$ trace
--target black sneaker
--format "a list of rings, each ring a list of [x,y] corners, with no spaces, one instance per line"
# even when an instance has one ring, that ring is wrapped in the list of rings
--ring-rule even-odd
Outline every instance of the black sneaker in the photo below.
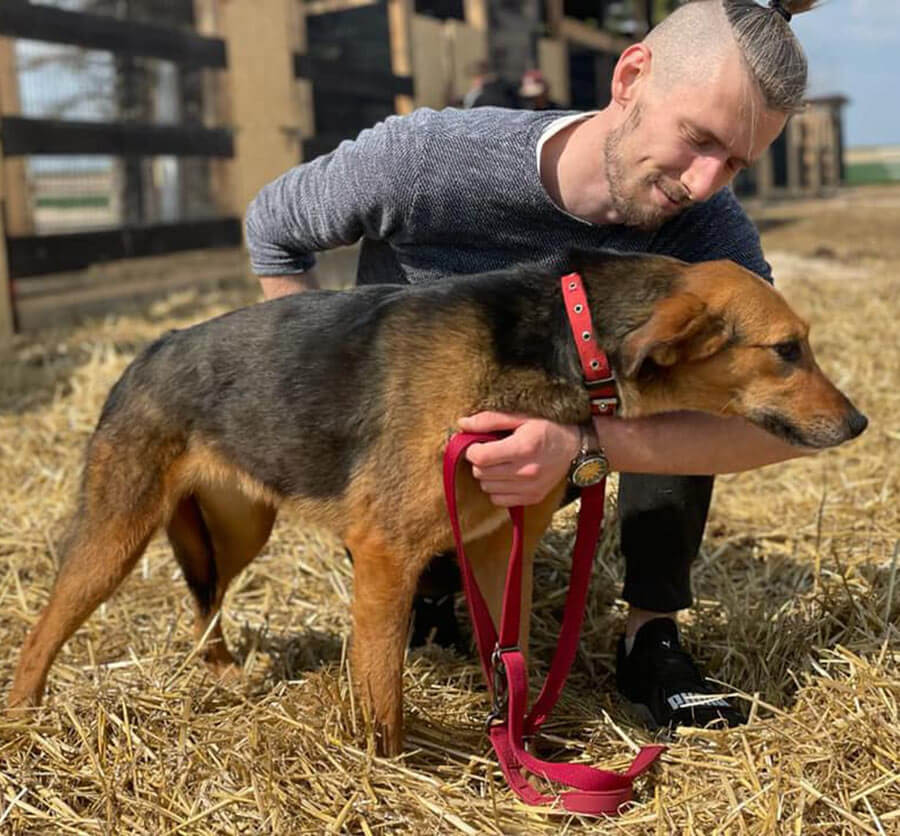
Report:
[[[732,727],[747,722],[741,712],[725,698],[721,696],[721,689],[703,677],[689,654],[681,648],[677,626],[673,620],[666,618],[655,618],[638,629],[630,654],[626,654],[624,635],[618,642],[616,680],[618,691],[628,699],[651,728],[667,727],[671,729],[679,725],[704,727],[711,724]]]
[[[467,644],[463,638],[455,611],[456,592],[461,590],[461,579],[454,551],[434,556],[420,578],[412,609],[412,627],[409,644],[411,648],[422,646],[430,641],[439,646],[454,649],[460,654],[467,655]]]
[[[462,654],[465,647],[455,612],[455,593],[449,592],[438,598],[420,595],[414,597],[412,612],[412,627],[409,644],[411,649],[423,646],[430,641],[441,647],[454,649]]]

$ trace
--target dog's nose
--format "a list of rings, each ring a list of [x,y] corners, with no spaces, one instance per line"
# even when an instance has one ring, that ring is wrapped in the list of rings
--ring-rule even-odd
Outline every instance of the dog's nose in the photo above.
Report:
[[[868,424],[868,420],[866,416],[854,408],[853,408],[847,419],[847,425],[849,432],[849,438],[854,438],[861,434],[866,428]]]

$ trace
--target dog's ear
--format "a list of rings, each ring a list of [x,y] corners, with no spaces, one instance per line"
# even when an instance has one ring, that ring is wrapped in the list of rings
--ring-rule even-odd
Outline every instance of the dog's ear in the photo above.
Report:
[[[728,337],[721,319],[710,314],[704,301],[693,293],[684,292],[664,299],[657,304],[650,318],[641,326],[627,334],[623,342],[621,353],[622,363],[626,377],[632,378],[636,376],[645,362],[650,359],[659,366],[671,366],[680,361],[697,360],[710,356],[720,349],[727,341]]]

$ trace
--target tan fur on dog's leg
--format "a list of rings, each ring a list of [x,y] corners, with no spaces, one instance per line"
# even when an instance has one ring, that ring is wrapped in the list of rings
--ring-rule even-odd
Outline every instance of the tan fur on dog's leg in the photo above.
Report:
[[[87,522],[92,514],[85,514],[76,523],[76,529],[63,555],[63,564],[54,586],[49,603],[24,642],[8,700],[10,708],[41,704],[47,673],[59,649],[96,608],[113,592],[130,572],[143,552],[158,521],[149,515],[139,519],[116,516],[95,527]]]
[[[354,567],[353,631],[351,647],[351,660],[355,684],[361,699],[367,703],[374,721],[378,754],[394,756],[403,751],[403,713],[402,670],[413,596],[422,566],[398,558],[385,547],[383,539],[371,527],[359,536],[349,536],[346,542],[353,555]]]
[[[506,522],[501,527],[470,544],[465,544],[465,549],[477,581],[493,618],[495,627],[499,627],[512,535],[512,522]],[[527,659],[528,651],[532,595],[533,557],[541,538],[547,529],[565,491],[565,483],[560,483],[542,503],[525,508],[524,521],[522,597],[519,645]]]

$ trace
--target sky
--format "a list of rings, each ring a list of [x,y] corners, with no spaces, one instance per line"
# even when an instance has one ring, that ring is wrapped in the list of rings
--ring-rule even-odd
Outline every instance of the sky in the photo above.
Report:
[[[896,0],[823,0],[821,6],[793,18],[792,25],[809,58],[809,95],[843,94],[851,100],[844,110],[845,139],[847,147],[874,145],[900,145],[900,2]]]

